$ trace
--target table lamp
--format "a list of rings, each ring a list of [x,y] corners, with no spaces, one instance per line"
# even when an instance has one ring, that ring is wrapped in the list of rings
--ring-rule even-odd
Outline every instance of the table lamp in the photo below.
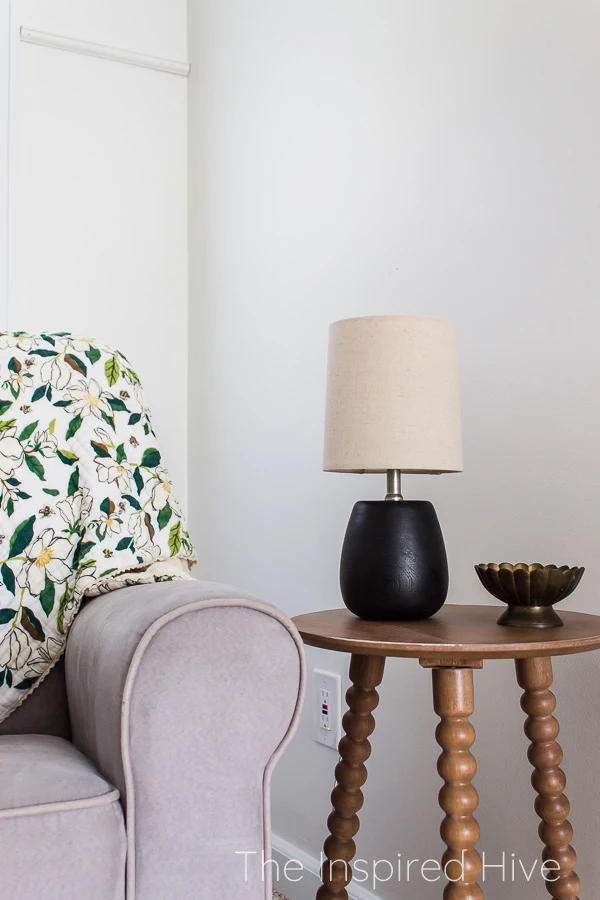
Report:
[[[357,501],[352,511],[343,544],[340,571],[341,594],[348,609],[361,618],[379,620],[409,620],[426,618],[438,612],[446,599],[448,587],[448,564],[441,530],[434,506],[427,500],[404,500],[401,493],[401,473],[435,474],[462,471],[462,457],[457,342],[454,324],[446,320],[424,317],[393,315],[353,318],[339,321],[330,325],[324,453],[324,472],[387,473],[387,494],[384,501]]]

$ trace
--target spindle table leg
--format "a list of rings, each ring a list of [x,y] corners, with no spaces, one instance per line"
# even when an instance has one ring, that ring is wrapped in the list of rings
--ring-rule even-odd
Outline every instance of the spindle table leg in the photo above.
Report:
[[[478,767],[470,749],[475,740],[475,729],[468,719],[474,710],[473,672],[470,668],[432,668],[434,708],[441,720],[436,730],[436,740],[443,749],[438,761],[438,771],[444,782],[439,795],[440,805],[446,814],[441,826],[441,835],[448,848],[441,859],[444,873],[449,880],[443,894],[444,900],[483,900],[483,892],[476,882],[482,869],[480,855],[475,848],[480,836],[479,826],[473,815],[478,804],[478,794],[472,783]]]
[[[324,854],[326,858],[321,870],[322,884],[316,895],[317,900],[348,900],[347,886],[353,877],[350,862],[355,857],[356,849],[354,840],[360,825],[357,813],[362,807],[364,800],[361,788],[366,783],[367,773],[365,763],[371,752],[371,747],[368,739],[376,727],[372,713],[380,701],[376,688],[382,681],[385,662],[385,657],[352,654],[350,666],[350,677],[352,684],[345,695],[349,709],[344,715],[342,724],[345,733],[339,744],[340,761],[335,769],[336,783],[331,796],[333,810],[328,819],[330,834],[324,843]]]
[[[548,869],[546,884],[549,894],[556,900],[577,900],[581,881],[574,870],[576,863],[576,854],[571,844],[573,829],[568,819],[570,804],[564,793],[566,778],[560,766],[563,758],[563,751],[557,740],[560,726],[553,714],[556,706],[556,699],[550,688],[553,681],[552,661],[550,657],[516,659],[517,680],[523,691],[521,706],[527,717],[525,724],[525,732],[530,741],[528,757],[533,767],[532,784],[538,795],[535,802],[535,809],[541,820],[539,834],[544,846],[542,857],[544,861],[554,861],[559,869]]]

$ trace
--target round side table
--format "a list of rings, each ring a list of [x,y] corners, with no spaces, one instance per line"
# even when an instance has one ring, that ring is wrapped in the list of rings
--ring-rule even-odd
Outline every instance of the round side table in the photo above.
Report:
[[[542,859],[556,861],[546,887],[554,900],[577,900],[581,882],[575,872],[576,855],[571,843],[573,832],[568,816],[570,807],[564,792],[566,780],[560,765],[564,753],[557,741],[559,726],[553,714],[557,702],[552,692],[552,656],[583,652],[600,648],[600,616],[563,612],[564,627],[544,629],[509,628],[496,625],[500,607],[447,605],[432,619],[410,622],[363,621],[342,608],[297,616],[294,621],[306,645],[351,653],[350,678],[352,685],[345,696],[349,707],[343,718],[344,735],[339,744],[340,761],[335,769],[336,785],[331,795],[333,810],[327,821],[330,833],[325,842],[321,884],[316,900],[347,900],[352,871],[349,864],[356,852],[354,839],[360,827],[357,813],[363,805],[362,787],[368,778],[365,763],[372,751],[368,739],[376,725],[372,714],[379,700],[376,688],[382,681],[386,656],[416,658],[421,666],[432,669],[434,708],[441,721],[436,730],[436,739],[442,749],[437,769],[444,782],[438,798],[445,816],[440,831],[447,849],[441,860],[448,883],[443,900],[482,900],[483,892],[477,881],[482,869],[476,846],[481,832],[474,815],[479,799],[472,782],[477,766],[470,750],[476,735],[469,718],[474,709],[473,669],[481,668],[485,659],[515,659],[517,680],[523,691],[521,706],[526,715],[525,731],[530,743],[528,757],[533,767],[532,784],[538,796],[534,807],[541,820],[539,833],[544,846]]]

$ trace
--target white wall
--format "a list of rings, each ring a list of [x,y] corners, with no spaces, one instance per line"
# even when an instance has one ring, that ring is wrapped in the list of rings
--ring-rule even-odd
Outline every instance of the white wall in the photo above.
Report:
[[[20,45],[18,161],[15,165],[14,284],[9,313],[10,328],[67,330],[94,335],[117,346],[130,357],[142,377],[166,458],[181,496],[186,491],[187,259],[187,82],[183,77],[24,43]],[[124,0],[98,3],[93,0],[21,0],[20,23],[27,28],[105,44],[145,54],[185,60],[186,3],[182,0],[167,3]]]
[[[4,327],[6,318],[8,277],[8,172],[9,150],[10,68],[10,0],[0,0],[0,327]]]
[[[556,0],[472,0],[281,2],[274,0],[199,0],[190,4],[191,290],[191,521],[206,576],[245,586],[293,614],[340,605],[336,573],[345,524],[355,499],[383,496],[382,479],[320,473],[327,324],[337,318],[362,314],[413,313],[446,316],[459,323],[466,469],[462,476],[406,478],[406,495],[433,499],[444,529],[451,564],[452,602],[487,602],[471,568],[478,561],[510,559],[587,565],[586,578],[566,607],[598,613],[600,483],[598,479],[600,344],[600,125],[598,110],[600,6],[591,0],[568,5]],[[359,843],[362,857],[439,853],[436,758],[428,674],[411,661],[390,661],[383,688]],[[481,847],[535,857],[538,848],[522,721],[512,664],[490,663],[476,675]],[[584,894],[600,882],[599,836],[600,772],[600,659],[595,655],[556,661],[557,688]],[[310,741],[308,714],[296,741],[278,768],[274,794],[274,830],[308,854],[318,855],[325,830],[336,755]],[[345,672],[347,659],[310,651],[309,662]],[[514,895],[524,900],[541,896],[542,886],[520,883]],[[485,898],[500,900],[510,889],[488,878]],[[440,886],[419,884],[409,896],[438,898]],[[386,885],[377,896],[397,897],[398,885]]]

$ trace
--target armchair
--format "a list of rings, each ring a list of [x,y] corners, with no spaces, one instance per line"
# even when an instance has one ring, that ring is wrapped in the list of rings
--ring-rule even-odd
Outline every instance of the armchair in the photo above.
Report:
[[[269,851],[269,787],[272,768],[296,728],[304,687],[303,649],[292,623],[277,610],[240,591],[214,583],[186,580],[129,586],[88,601],[75,620],[67,641],[66,666],[56,666],[27,702],[0,725],[0,839],[3,848],[0,894],[26,900],[236,900],[266,900],[271,890],[267,866],[263,879],[257,866],[245,880],[244,858],[235,851]]]

